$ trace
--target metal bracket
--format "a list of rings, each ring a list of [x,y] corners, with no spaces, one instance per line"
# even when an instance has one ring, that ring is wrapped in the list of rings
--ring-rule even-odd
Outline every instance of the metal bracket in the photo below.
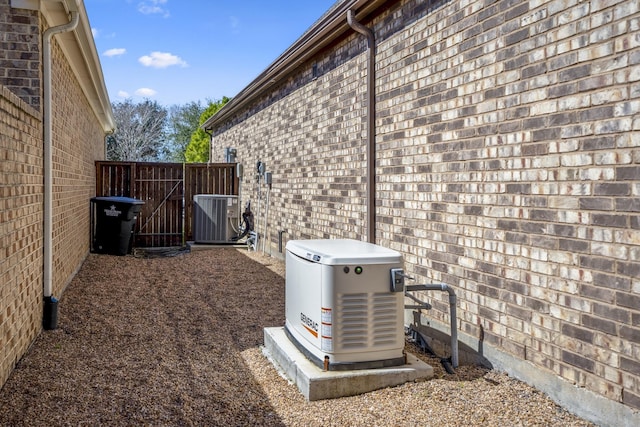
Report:
[[[393,268],[390,270],[391,280],[391,292],[404,292],[405,288],[405,278],[404,271],[400,268]]]

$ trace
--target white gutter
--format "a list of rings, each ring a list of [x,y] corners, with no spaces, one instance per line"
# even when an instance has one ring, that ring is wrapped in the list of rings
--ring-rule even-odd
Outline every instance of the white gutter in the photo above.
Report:
[[[43,274],[44,278],[43,289],[45,298],[52,296],[52,242],[53,238],[52,231],[52,198],[53,194],[52,175],[52,99],[52,72],[51,43],[54,35],[74,30],[79,22],[79,15],[75,1],[65,3],[70,7],[71,19],[67,24],[49,28],[43,33],[43,128],[44,150],[44,231],[44,265]]]

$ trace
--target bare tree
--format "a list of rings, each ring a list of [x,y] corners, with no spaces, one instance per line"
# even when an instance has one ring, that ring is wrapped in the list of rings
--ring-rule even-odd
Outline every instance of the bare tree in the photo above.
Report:
[[[154,101],[146,100],[140,103],[134,103],[131,99],[118,103],[114,103],[112,107],[117,128],[115,132],[107,140],[107,160],[128,161],[152,161],[161,159],[165,157],[165,147],[167,115],[166,109]]]

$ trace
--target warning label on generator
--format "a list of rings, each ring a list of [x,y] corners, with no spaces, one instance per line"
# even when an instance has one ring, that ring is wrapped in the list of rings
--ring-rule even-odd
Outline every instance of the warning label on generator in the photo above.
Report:
[[[331,339],[332,337],[332,325],[330,325],[322,324],[321,330],[321,334],[323,338],[327,338]]]
[[[333,343],[331,338],[322,337],[321,340],[321,350],[323,351],[332,352],[333,350]]]
[[[324,323],[328,324],[332,324],[332,310],[329,308],[321,308],[321,321],[324,325]]]
[[[327,308],[321,308],[321,349],[324,351],[333,351],[332,328],[332,313],[331,309]]]

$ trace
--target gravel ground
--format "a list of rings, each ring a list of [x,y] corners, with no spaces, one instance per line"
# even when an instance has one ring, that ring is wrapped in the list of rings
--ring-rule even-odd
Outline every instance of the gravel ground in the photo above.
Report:
[[[436,378],[426,382],[410,383],[357,396],[307,403],[295,386],[279,375],[262,353],[263,327],[284,325],[284,264],[280,261],[241,249],[225,248],[154,258],[90,255],[60,301],[58,329],[41,334],[0,392],[0,426],[80,425],[317,426],[586,426],[590,425],[555,404],[542,393],[504,374],[473,366],[461,366],[455,375],[447,375],[436,360],[420,355],[436,369]]]

